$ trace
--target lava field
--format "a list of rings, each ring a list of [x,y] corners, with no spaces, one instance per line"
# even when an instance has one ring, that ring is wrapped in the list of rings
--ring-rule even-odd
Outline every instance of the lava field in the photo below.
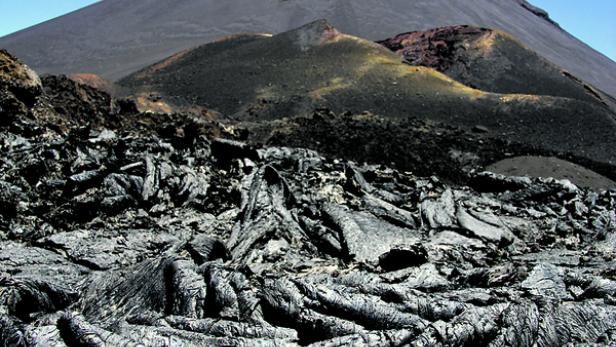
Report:
[[[385,165],[357,163],[299,147],[265,146],[245,142],[226,125],[185,114],[165,115],[137,112],[133,104],[64,78],[50,76],[41,78],[3,51],[0,69],[0,338],[5,346],[531,346],[594,346],[616,344],[616,190],[597,192],[577,187],[568,181],[502,176],[487,172],[469,171],[466,185],[445,183],[436,176],[422,177]]]

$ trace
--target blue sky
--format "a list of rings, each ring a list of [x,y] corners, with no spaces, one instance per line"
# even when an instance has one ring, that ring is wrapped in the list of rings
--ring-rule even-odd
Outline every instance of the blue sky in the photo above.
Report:
[[[99,1],[95,0],[0,0],[0,37],[42,22],[65,14],[94,3]]]
[[[559,23],[563,28],[589,45],[599,51],[616,61],[616,0],[589,0],[585,1],[575,0],[530,0],[531,3],[548,11],[552,19]]]
[[[616,62],[616,0],[590,0],[586,1],[574,0],[530,0],[530,2],[548,11],[553,19],[559,23],[563,28],[612,59]],[[13,32],[97,2],[97,0],[0,0],[0,37]]]

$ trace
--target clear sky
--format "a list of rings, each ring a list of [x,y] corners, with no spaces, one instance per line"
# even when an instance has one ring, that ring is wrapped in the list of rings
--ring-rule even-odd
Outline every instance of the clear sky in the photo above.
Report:
[[[558,23],[567,31],[597,50],[616,61],[616,0],[588,0],[584,1],[576,0],[529,0],[533,4],[549,12],[551,18]]]
[[[530,0],[530,2],[548,11],[553,19],[568,31],[599,51],[616,61],[616,0]],[[98,0],[0,0],[0,37],[91,4]]]
[[[0,0],[0,37],[4,36],[11,33],[62,15],[73,11],[94,3],[98,2],[98,0]]]

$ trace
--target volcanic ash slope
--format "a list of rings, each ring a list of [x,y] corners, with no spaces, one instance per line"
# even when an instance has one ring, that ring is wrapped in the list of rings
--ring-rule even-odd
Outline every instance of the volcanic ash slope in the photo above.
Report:
[[[318,21],[276,36],[256,35],[243,35],[226,39],[177,54],[152,66],[125,78],[120,83],[138,95],[156,94],[174,105],[201,105],[221,112],[241,121],[259,121],[310,114],[316,108],[328,108],[337,113],[348,111],[355,113],[368,112],[390,118],[402,119],[412,117],[445,123],[468,128],[481,125],[492,130],[491,135],[538,148],[567,153],[605,163],[614,163],[616,141],[613,135],[616,131],[615,115],[596,99],[576,89],[571,92],[580,98],[524,94],[495,94],[468,87],[431,68],[401,64],[399,56],[378,44],[340,33],[325,21]]]

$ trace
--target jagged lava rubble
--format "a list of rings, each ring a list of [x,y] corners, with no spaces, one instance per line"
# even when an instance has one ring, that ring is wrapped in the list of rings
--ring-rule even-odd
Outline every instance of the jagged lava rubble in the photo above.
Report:
[[[186,115],[167,116],[135,113],[129,102],[113,100],[103,93],[59,77],[39,78],[16,60],[13,66],[0,68],[0,340],[7,346],[295,346],[442,346],[463,345],[518,346],[607,345],[616,343],[615,191],[583,191],[567,181],[500,176],[489,173],[474,173],[468,186],[448,186],[435,177],[424,178],[383,166],[363,165],[324,157],[306,148],[257,147],[229,139],[214,138],[220,127]],[[2,51],[3,62],[12,57]]]

